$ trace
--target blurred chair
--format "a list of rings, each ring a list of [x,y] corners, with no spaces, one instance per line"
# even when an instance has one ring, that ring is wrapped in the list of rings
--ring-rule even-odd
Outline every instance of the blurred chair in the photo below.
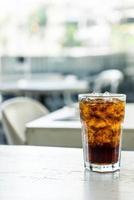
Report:
[[[120,83],[123,81],[123,77],[124,77],[122,72],[116,69],[113,69],[109,70],[105,70],[98,74],[94,82],[94,89],[93,87],[94,92],[102,92],[102,89],[108,86],[110,87],[110,88],[109,92],[116,93],[118,92],[118,88]]]
[[[49,112],[48,111],[42,104],[35,100],[25,97],[18,97],[5,101],[2,105],[2,123],[4,130],[5,134],[8,144],[22,145],[27,143],[26,139],[25,130],[25,125],[26,123],[44,115],[45,115]]]

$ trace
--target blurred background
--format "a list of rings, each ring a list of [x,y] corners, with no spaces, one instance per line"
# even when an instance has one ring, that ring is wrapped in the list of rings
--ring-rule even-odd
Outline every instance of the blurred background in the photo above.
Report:
[[[40,86],[46,79],[45,87],[55,81],[62,80],[74,85],[76,80],[82,80],[86,81],[85,88],[83,84],[83,92],[102,91],[108,91],[126,93],[128,102],[134,102],[134,61],[133,57],[134,51],[134,4],[132,0],[115,0],[111,1],[103,0],[86,1],[79,2],[75,0],[4,0],[0,2],[0,81],[1,99],[4,100],[13,96],[20,95],[28,95],[37,98],[45,104],[50,111],[56,110],[66,104],[64,91],[56,90],[56,94],[51,87],[51,92],[47,89],[42,92],[37,88],[40,92],[36,91],[25,90],[23,87],[33,83],[27,80],[34,80],[35,85],[37,80]],[[71,90],[71,100],[77,101],[77,94],[81,91]],[[60,90],[61,84],[58,85]]]
[[[0,3],[0,101],[2,102],[13,97],[23,96],[35,99],[40,102],[51,112],[78,101],[78,93],[97,92],[117,92],[127,94],[127,102],[134,102],[134,4],[132,0],[114,0],[110,1],[104,0],[84,1],[70,0],[1,0]]]

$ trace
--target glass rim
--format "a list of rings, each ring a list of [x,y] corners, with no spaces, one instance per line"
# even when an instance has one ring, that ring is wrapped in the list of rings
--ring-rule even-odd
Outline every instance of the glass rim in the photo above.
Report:
[[[83,97],[88,97],[103,98],[109,98],[113,97],[122,98],[126,99],[126,94],[112,93],[106,93],[108,94],[102,93],[86,93],[84,94],[80,94],[78,95],[79,99]]]

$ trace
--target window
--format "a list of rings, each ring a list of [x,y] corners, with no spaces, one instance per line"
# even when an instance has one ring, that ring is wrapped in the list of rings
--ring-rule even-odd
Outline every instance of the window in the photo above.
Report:
[[[28,55],[32,56],[37,55],[60,55],[67,52],[71,50],[75,50],[75,52],[79,52],[79,50],[84,52],[88,50],[102,48],[109,48],[114,50],[121,49],[119,46],[121,42],[119,38],[120,33],[120,29],[118,25],[123,18],[124,7],[122,5],[125,5],[125,7],[132,4],[132,1],[127,1],[123,4],[121,0],[116,1],[116,0],[109,1],[105,0],[84,1],[70,0],[5,0],[0,2],[0,53],[8,55]],[[128,22],[133,21],[132,15],[128,18]]]

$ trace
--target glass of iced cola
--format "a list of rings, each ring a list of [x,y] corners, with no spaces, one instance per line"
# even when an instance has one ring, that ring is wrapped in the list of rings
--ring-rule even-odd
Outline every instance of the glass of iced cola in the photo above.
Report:
[[[90,93],[92,94],[79,94],[79,100],[80,116],[82,127],[82,134],[84,158],[84,164],[86,168],[92,171],[101,172],[111,172],[116,171],[120,169],[120,161],[121,147],[122,125],[124,118],[125,111],[126,95],[122,94],[112,94],[108,93],[100,94]]]

